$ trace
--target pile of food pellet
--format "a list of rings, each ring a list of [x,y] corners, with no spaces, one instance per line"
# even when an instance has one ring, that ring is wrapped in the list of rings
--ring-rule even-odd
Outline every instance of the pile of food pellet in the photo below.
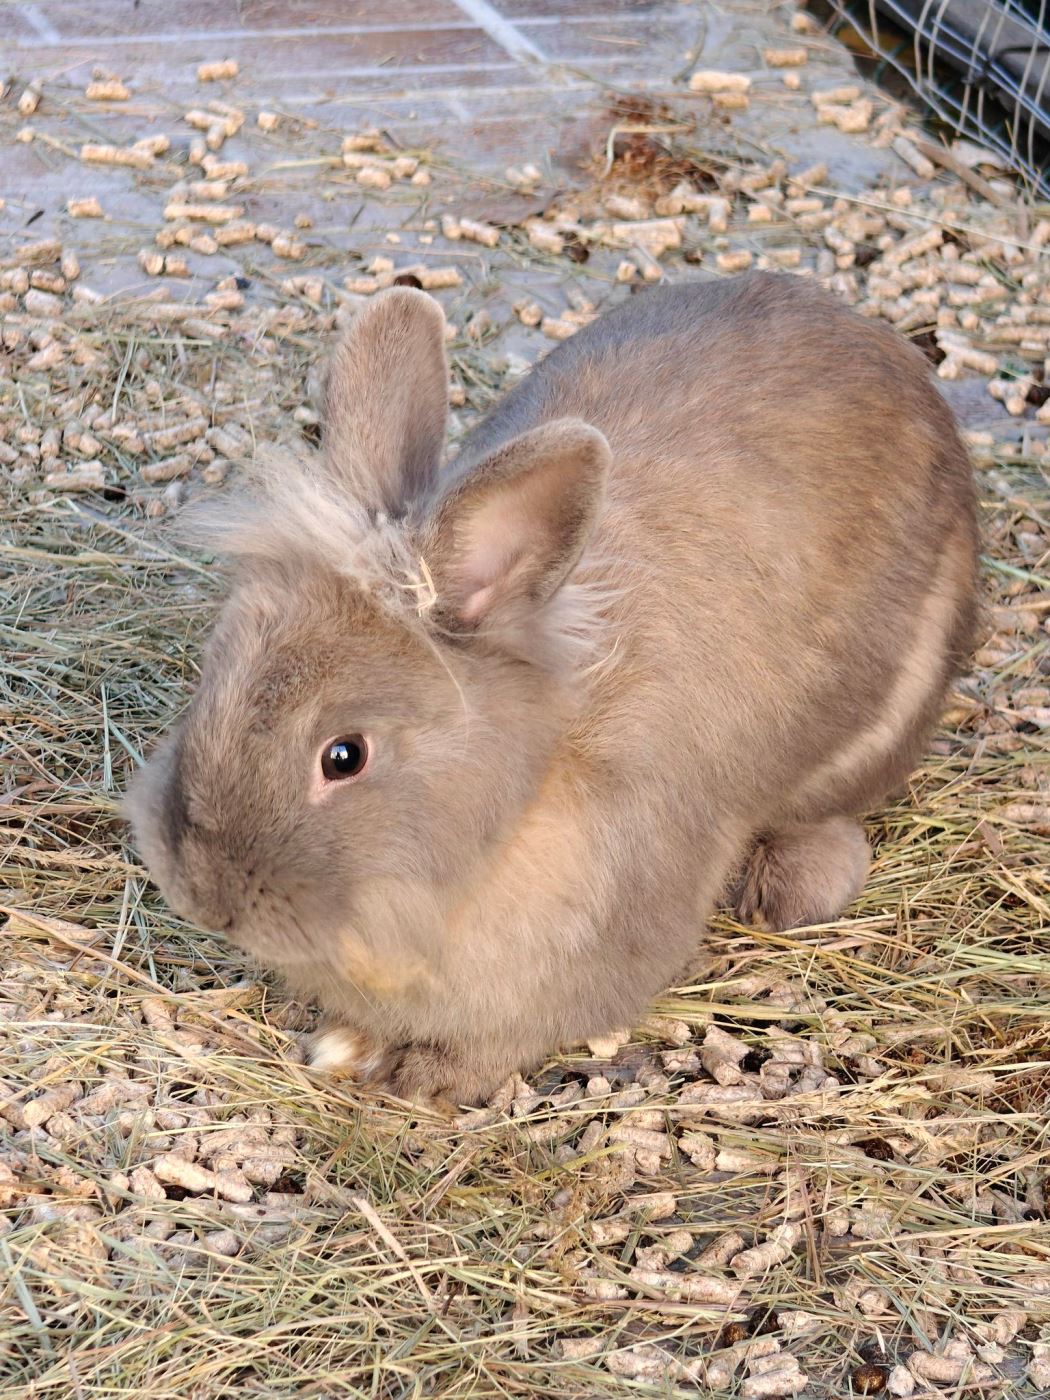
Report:
[[[312,145],[323,181],[380,195],[399,188],[398,229],[372,239],[384,250],[358,256],[359,270],[334,277],[329,268],[336,242],[303,211],[282,222],[253,216],[262,179],[230,150],[247,123],[266,133],[281,126],[278,115],[213,99],[182,113],[189,142],[174,130],[115,144],[90,143],[68,151],[83,172],[67,202],[63,237],[11,237],[0,261],[0,311],[4,321],[0,384],[20,381],[23,403],[0,406],[2,466],[29,491],[129,488],[152,514],[181,498],[181,488],[160,499],[146,488],[187,479],[215,485],[272,417],[242,403],[244,382],[262,379],[286,343],[327,336],[358,299],[397,282],[451,295],[453,346],[496,342],[511,316],[546,340],[563,340],[594,316],[618,291],[678,277],[772,269],[816,277],[864,315],[883,317],[924,344],[944,382],[980,374],[990,396],[1024,427],[1003,450],[1042,460],[1050,427],[1050,220],[983,152],[956,142],[943,169],[922,152],[938,150],[906,124],[900,107],[855,84],[809,92],[820,117],[900,155],[902,179],[862,193],[836,191],[824,162],[793,169],[780,156],[765,162],[707,154],[690,146],[687,121],[673,138],[643,137],[652,150],[652,177],[640,182],[614,154],[596,180],[568,193],[546,191],[539,163],[506,170],[504,181],[533,212],[496,222],[472,216],[459,181],[433,179],[426,152],[405,153],[374,127]],[[103,296],[81,275],[80,220],[107,220],[105,197],[92,190],[91,168],[117,166],[155,195],[157,223],[150,241],[135,251],[137,266],[159,286]],[[114,334],[136,339],[140,361],[159,337],[212,356],[220,370],[202,394],[184,383],[175,397],[147,379],[142,393],[106,394],[106,344]],[[28,120],[16,136],[63,148],[49,129],[46,85],[26,86],[18,103]],[[726,95],[745,100],[749,78],[711,71],[694,73],[690,88],[724,111]],[[509,297],[499,283],[520,276],[533,262],[546,274],[543,294]],[[89,83],[85,98],[99,104],[120,103],[129,93],[116,79]],[[797,78],[804,49],[766,58]],[[219,62],[200,69],[201,84],[237,75]],[[996,445],[994,431],[979,427],[970,439],[980,453]],[[464,297],[483,289],[483,306],[463,315]],[[691,169],[691,176],[661,178],[660,167]],[[456,204],[454,211],[433,216],[436,201]],[[207,264],[220,256],[227,270],[209,275]],[[515,352],[508,367],[525,367]]]

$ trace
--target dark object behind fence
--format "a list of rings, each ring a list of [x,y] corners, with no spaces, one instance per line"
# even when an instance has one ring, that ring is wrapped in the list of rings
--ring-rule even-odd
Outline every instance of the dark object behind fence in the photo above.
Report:
[[[1050,195],[1050,0],[827,0],[831,7],[877,56],[906,82],[934,114],[954,131],[990,147],[1024,173],[1044,195]]]

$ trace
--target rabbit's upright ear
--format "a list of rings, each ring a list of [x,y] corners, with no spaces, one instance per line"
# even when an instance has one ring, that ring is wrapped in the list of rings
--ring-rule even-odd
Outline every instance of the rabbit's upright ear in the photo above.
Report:
[[[445,316],[439,303],[421,290],[396,288],[380,293],[360,311],[337,346],[330,363],[324,393],[324,447],[328,472],[361,504],[396,516],[430,487],[441,458],[447,418],[448,382],[444,345]]]
[[[521,620],[522,608],[539,607],[551,599],[581,557],[601,506],[610,458],[610,448],[601,432],[580,420],[566,419],[544,424],[509,441],[473,468],[440,504],[424,531],[423,553],[434,580],[439,611],[453,629],[471,630],[502,617]]]

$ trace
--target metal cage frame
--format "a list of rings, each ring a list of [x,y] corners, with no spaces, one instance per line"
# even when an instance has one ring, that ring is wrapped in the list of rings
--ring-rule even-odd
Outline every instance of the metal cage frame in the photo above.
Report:
[[[831,8],[881,60],[898,74],[937,118],[960,135],[982,143],[1024,174],[1038,192],[1050,197],[1050,0],[827,0]],[[899,31],[912,34],[909,46]],[[895,25],[895,33],[880,18]]]

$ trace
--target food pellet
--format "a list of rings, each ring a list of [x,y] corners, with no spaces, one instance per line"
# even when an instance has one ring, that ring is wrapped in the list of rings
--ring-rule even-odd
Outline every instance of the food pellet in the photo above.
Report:
[[[238,309],[244,305],[243,293],[235,289],[226,289],[207,294],[205,298],[206,305],[213,309],[226,310]]]
[[[716,259],[716,264],[719,270],[724,273],[734,273],[741,272],[750,267],[753,259],[752,252],[745,250],[737,250],[717,254]]]
[[[78,198],[68,200],[66,208],[69,215],[74,218],[103,218],[103,210],[97,197],[91,195],[90,197]]]
[[[148,150],[137,147],[118,147],[111,145],[89,143],[81,146],[80,159],[87,163],[91,163],[126,166],[143,170],[149,168],[154,162],[153,154]]]
[[[201,163],[204,169],[208,180],[220,181],[231,180],[248,175],[248,165],[242,161],[219,161],[213,154],[208,153],[203,158]]]
[[[729,201],[723,198],[714,197],[708,205],[708,225],[712,233],[721,234],[727,232],[731,208]]]
[[[873,103],[867,99],[846,105],[827,103],[821,104],[818,109],[820,121],[827,124],[833,124],[844,134],[855,134],[868,130],[874,111]]]
[[[749,96],[744,92],[729,91],[712,94],[712,103],[717,109],[725,111],[743,111],[749,109]]]
[[[653,256],[642,245],[635,245],[631,250],[631,257],[634,261],[644,280],[648,282],[655,282],[661,280],[663,276],[663,269]]]
[[[145,151],[155,156],[163,154],[170,150],[171,143],[169,137],[161,132],[153,135],[141,138],[133,143],[134,148]]]
[[[17,263],[24,265],[38,265],[56,262],[60,258],[62,251],[62,244],[56,239],[42,239],[22,246],[15,255]]]
[[[628,197],[614,194],[607,197],[604,201],[606,211],[617,219],[634,221],[645,220],[649,213],[649,208],[646,202],[636,197]]]
[[[916,147],[905,136],[899,136],[892,141],[891,148],[921,179],[928,180],[934,177],[936,170],[932,162],[920,153]]]
[[[32,372],[49,370],[62,363],[65,357],[63,349],[58,342],[53,341],[26,360],[26,368]]]
[[[18,110],[21,115],[26,116],[32,115],[37,111],[41,98],[41,90],[38,84],[31,82],[25,88],[19,98],[18,105]]]
[[[192,469],[193,459],[188,453],[182,453],[142,466],[139,473],[142,480],[149,484],[157,484],[170,481],[187,474]]]
[[[201,82],[211,82],[234,78],[239,74],[239,63],[233,59],[220,60],[202,63],[197,70],[197,79]]]
[[[90,82],[84,95],[91,101],[123,102],[130,98],[130,91],[123,82],[115,79]]]
[[[528,228],[529,243],[540,251],[557,256],[564,250],[564,238],[558,231],[541,221],[537,220],[531,223]]]
[[[424,269],[418,274],[423,290],[437,290],[460,286],[462,282],[462,277],[458,270],[453,267]]]
[[[793,48],[768,48],[763,51],[764,60],[770,67],[779,68],[789,68],[804,65],[808,59],[807,50],[803,47],[795,47]]]
[[[227,223],[240,217],[243,213],[243,207],[205,204],[193,204],[180,201],[172,201],[164,207],[164,218],[169,221],[180,220],[188,220],[218,224]]]
[[[82,463],[71,469],[60,469],[47,473],[44,478],[45,486],[55,489],[70,491],[102,490],[106,485],[105,472],[100,461]]]
[[[213,236],[219,246],[232,246],[254,240],[269,242],[273,239],[263,239],[260,232],[261,227],[247,222],[243,223],[237,222],[216,229]]]
[[[690,91],[707,94],[738,93],[746,93],[751,85],[751,78],[743,74],[718,70],[701,70],[694,73],[689,80]]]
[[[291,260],[297,260],[306,255],[306,244],[288,234],[280,234],[272,240],[271,246],[276,256]]]
[[[56,317],[62,313],[63,305],[61,298],[55,295],[42,290],[33,289],[25,292],[24,303],[26,311],[32,315],[37,315],[47,318]]]
[[[217,179],[208,179],[191,183],[185,192],[192,200],[201,200],[206,202],[219,201],[225,198],[228,191],[228,182]]]
[[[342,152],[359,152],[366,151],[375,152],[384,149],[382,135],[377,128],[372,128],[365,131],[343,137]]]
[[[389,189],[392,183],[392,175],[386,170],[376,165],[366,165],[357,170],[355,177],[355,182],[365,188],[381,190]]]
[[[36,269],[30,275],[30,284],[35,288],[48,292],[60,294],[66,291],[66,281],[62,275],[40,269]]]
[[[839,104],[851,103],[859,98],[861,94],[861,88],[857,85],[845,85],[836,88],[813,92],[810,96],[810,100],[814,106],[818,107],[826,103]]]
[[[344,279],[344,288],[354,296],[364,296],[371,295],[381,289],[379,280],[373,277],[363,276],[355,278],[348,277]]]
[[[662,218],[635,222],[616,223],[610,228],[608,237],[615,244],[626,244],[642,247],[651,257],[658,258],[667,251],[681,246],[683,221],[679,218]]]
[[[463,219],[459,221],[460,236],[464,238],[490,248],[497,246],[499,239],[499,230],[493,225],[469,219]]]

